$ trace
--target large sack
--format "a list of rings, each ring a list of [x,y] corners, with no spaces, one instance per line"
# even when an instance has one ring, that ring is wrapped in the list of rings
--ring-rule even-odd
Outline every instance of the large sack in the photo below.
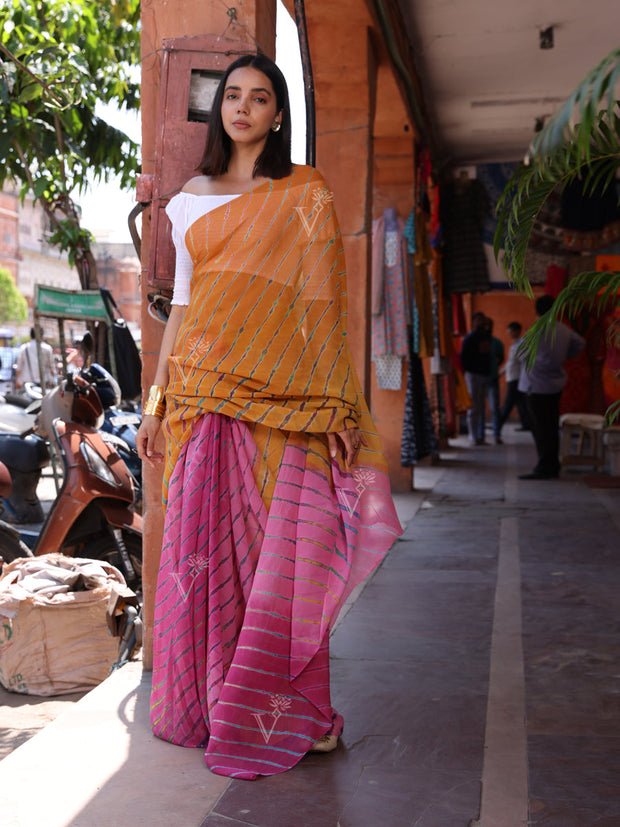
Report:
[[[100,561],[51,554],[33,558],[21,558],[6,566],[0,579],[0,683],[9,691],[43,696],[63,694],[89,690],[106,678],[118,656],[118,640],[109,634],[106,619],[106,610],[112,585],[125,582],[121,573],[110,564]]]

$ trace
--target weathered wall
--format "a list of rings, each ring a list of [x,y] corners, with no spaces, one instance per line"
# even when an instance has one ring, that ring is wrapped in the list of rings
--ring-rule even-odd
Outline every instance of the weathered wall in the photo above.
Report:
[[[199,34],[212,34],[229,38],[236,48],[255,49],[257,42],[265,53],[273,56],[275,52],[275,0],[243,0],[235,5],[235,14],[229,14],[226,5],[213,0],[197,3],[192,0],[170,0],[166,3],[142,0],[142,81],[141,94],[143,175],[153,175],[155,171],[157,146],[157,118],[159,103],[162,40]],[[145,642],[144,662],[146,669],[152,666],[152,632],[153,604],[160,554],[163,525],[163,514],[161,504],[161,470],[144,467],[145,528],[143,541],[144,567],[143,573]],[[148,389],[155,371],[159,352],[163,327],[147,314],[148,272],[149,251],[151,242],[150,223],[150,209],[143,214],[142,229],[142,327],[143,389]]]
[[[375,114],[373,128],[373,175],[372,216],[377,219],[387,207],[395,209],[402,221],[406,220],[414,204],[414,186],[415,182],[414,131],[391,67],[385,56],[381,56],[377,69]],[[370,396],[373,415],[382,438],[384,449],[390,472],[391,485],[394,491],[403,492],[411,489],[413,485],[413,469],[400,466],[403,417],[405,405],[407,378],[407,362],[403,366],[401,390],[379,389],[373,364]]]
[[[405,219],[413,206],[414,178],[414,131],[374,19],[363,0],[343,0],[337,4],[320,0],[305,4],[316,103],[316,163],[333,190],[344,243],[347,265],[350,349],[383,443],[393,489],[401,492],[411,488],[411,470],[400,467],[400,449],[406,382],[406,367],[401,391],[385,391],[377,388],[370,356],[370,292],[372,236],[372,220],[386,206],[394,206]],[[284,3],[293,14],[293,3],[288,0]]]

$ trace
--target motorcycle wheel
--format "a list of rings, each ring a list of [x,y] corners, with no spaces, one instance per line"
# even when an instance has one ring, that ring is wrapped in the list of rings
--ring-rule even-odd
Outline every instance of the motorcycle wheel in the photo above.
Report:
[[[12,562],[16,559],[33,556],[31,550],[16,535],[17,533],[9,527],[0,526],[0,556],[5,564]]]
[[[136,592],[142,589],[142,546],[141,537],[131,533],[123,532],[123,538],[133,567],[136,574],[136,578],[128,578],[125,573],[121,558],[112,538],[108,536],[103,536],[85,544],[80,551],[80,557],[102,560],[114,566],[125,575],[129,587]]]

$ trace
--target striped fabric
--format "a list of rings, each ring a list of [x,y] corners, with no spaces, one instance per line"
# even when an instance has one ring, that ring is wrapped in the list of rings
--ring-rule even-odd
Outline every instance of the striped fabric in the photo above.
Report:
[[[342,720],[330,703],[328,631],[350,591],[377,566],[401,529],[392,502],[380,444],[351,364],[346,343],[346,314],[343,253],[331,196],[319,174],[309,167],[296,167],[291,177],[267,183],[202,217],[189,228],[186,239],[195,264],[190,304],[175,347],[168,392],[166,489],[168,502],[155,612],[154,665],[151,718],[155,734],[176,744],[204,748],[207,765],[216,773],[246,779],[290,769],[325,732],[341,732]],[[325,434],[355,424],[362,428],[367,442],[354,469],[329,456]]]

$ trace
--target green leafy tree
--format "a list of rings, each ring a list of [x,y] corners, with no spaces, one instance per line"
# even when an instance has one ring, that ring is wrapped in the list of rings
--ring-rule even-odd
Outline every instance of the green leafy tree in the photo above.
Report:
[[[134,71],[139,62],[139,0],[4,0],[0,9],[0,187],[7,181],[18,182],[23,198],[29,190],[45,210],[52,228],[50,242],[68,253],[70,263],[77,267],[82,288],[97,288],[96,265],[90,250],[91,234],[80,226],[79,212],[71,196],[87,188],[89,172],[97,180],[107,180],[114,175],[120,175],[121,186],[130,187],[138,169],[138,146],[121,131],[112,127],[94,113],[96,102],[115,103],[136,110],[139,105],[139,87]]]
[[[4,268],[0,267],[0,324],[11,322],[23,322],[27,320],[28,316],[28,308],[27,303],[23,295],[19,292],[10,272]]]
[[[525,161],[517,169],[508,183],[497,207],[498,223],[494,241],[495,256],[499,260],[500,252],[504,250],[502,264],[512,284],[520,291],[533,296],[526,269],[526,256],[533,227],[542,208],[551,193],[578,179],[582,181],[586,193],[614,186],[620,167],[620,102],[617,97],[620,78],[620,47],[605,57],[588,75],[534,139]],[[620,272],[588,272],[577,275],[560,293],[550,311],[538,320],[527,333],[526,340],[530,363],[534,359],[538,343],[546,332],[553,330],[558,320],[566,316],[574,318],[585,312],[594,316],[601,315],[620,305]],[[608,410],[608,418],[612,419],[620,413],[620,401]],[[617,323],[608,334],[616,340],[620,339]]]

